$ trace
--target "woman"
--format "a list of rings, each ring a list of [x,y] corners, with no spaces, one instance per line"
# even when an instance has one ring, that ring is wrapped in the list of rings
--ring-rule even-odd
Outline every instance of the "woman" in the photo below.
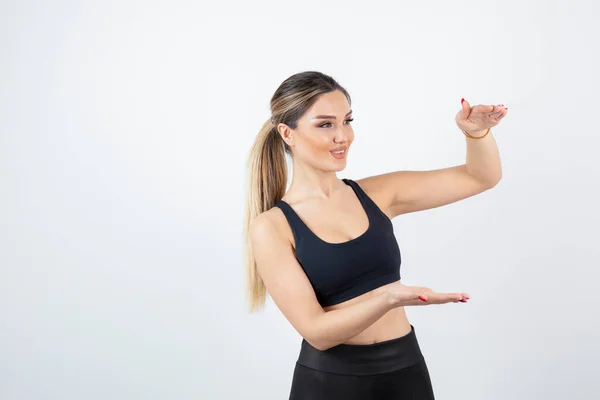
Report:
[[[251,151],[249,162],[250,182],[246,222],[248,290],[250,312],[264,306],[267,291],[276,305],[303,338],[299,356],[294,371],[289,398],[293,400],[352,399],[433,399],[434,395],[427,366],[420,350],[413,325],[409,323],[403,307],[468,301],[468,293],[438,293],[428,288],[403,285],[400,280],[400,253],[390,220],[399,215],[441,206],[475,195],[495,186],[501,178],[501,165],[496,143],[490,131],[508,113],[505,106],[471,106],[464,100],[455,121],[467,140],[466,164],[432,171],[397,171],[356,180],[337,178],[336,173],[346,168],[346,159],[354,138],[350,95],[332,77],[313,71],[306,71],[287,78],[275,92],[270,102],[272,115],[263,126]],[[293,176],[287,193],[286,153],[292,158]]]

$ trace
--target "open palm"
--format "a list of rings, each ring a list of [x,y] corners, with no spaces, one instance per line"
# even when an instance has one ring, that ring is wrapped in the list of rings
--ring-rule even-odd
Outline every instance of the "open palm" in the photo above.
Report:
[[[508,108],[503,105],[478,105],[471,107],[468,101],[464,100],[462,104],[462,108],[457,114],[455,119],[459,128],[464,131],[475,136],[485,133],[487,129],[498,125],[501,120],[508,114]]]
[[[388,287],[388,294],[393,300],[393,301],[405,306],[437,304],[442,304],[452,302],[466,302],[471,297],[466,293],[462,292],[442,293],[438,292],[426,287],[403,285],[399,280]]]

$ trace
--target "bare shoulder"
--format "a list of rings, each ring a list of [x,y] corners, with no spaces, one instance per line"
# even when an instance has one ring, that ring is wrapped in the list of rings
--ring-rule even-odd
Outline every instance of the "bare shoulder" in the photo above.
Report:
[[[387,185],[390,185],[385,173],[380,175],[376,175],[355,179],[355,181],[373,202],[391,219],[394,215],[388,212],[393,200],[393,196],[389,190],[385,190]]]
[[[292,231],[283,212],[278,207],[274,207],[255,217],[251,223],[249,229],[249,237],[254,255],[258,262],[259,271],[263,274],[267,274],[272,265],[277,264],[271,261],[283,258],[295,257],[294,251],[295,245]]]
[[[289,241],[288,229],[286,229],[287,222],[285,217],[278,207],[274,207],[260,214],[252,220],[249,231],[251,240],[258,245],[264,243],[266,244],[275,242]]]

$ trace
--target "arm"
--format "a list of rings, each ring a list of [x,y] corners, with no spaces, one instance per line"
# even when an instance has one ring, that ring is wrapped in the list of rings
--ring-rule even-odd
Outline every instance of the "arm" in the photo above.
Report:
[[[250,229],[250,237],[252,249],[259,273],[272,299],[287,319],[301,336],[317,349],[324,350],[337,345],[365,330],[390,310],[400,305],[391,300],[386,292],[344,308],[325,312],[318,302],[311,284],[294,255],[291,245],[279,231],[273,215],[265,215],[269,212],[260,215],[253,220]]]
[[[397,171],[356,180],[363,189],[377,199],[382,209],[392,218],[398,215],[443,206],[475,195],[492,188],[500,181],[502,175],[501,164],[498,148],[491,131],[486,137],[476,140],[465,137],[467,144],[466,164],[440,169],[425,171]]]

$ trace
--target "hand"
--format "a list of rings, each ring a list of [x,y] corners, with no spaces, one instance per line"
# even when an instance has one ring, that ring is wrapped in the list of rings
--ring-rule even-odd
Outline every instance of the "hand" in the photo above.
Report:
[[[484,135],[489,128],[496,126],[507,113],[509,109],[503,105],[499,105],[495,106],[491,105],[478,105],[471,107],[467,100],[463,99],[462,108],[458,113],[455,118],[457,124],[460,129],[475,137]]]
[[[470,297],[467,293],[460,292],[456,293],[438,293],[429,288],[416,286],[406,286],[397,281],[387,287],[387,296],[391,303],[396,306],[414,306],[419,305],[442,304],[452,302],[456,303],[461,302],[467,302]]]

